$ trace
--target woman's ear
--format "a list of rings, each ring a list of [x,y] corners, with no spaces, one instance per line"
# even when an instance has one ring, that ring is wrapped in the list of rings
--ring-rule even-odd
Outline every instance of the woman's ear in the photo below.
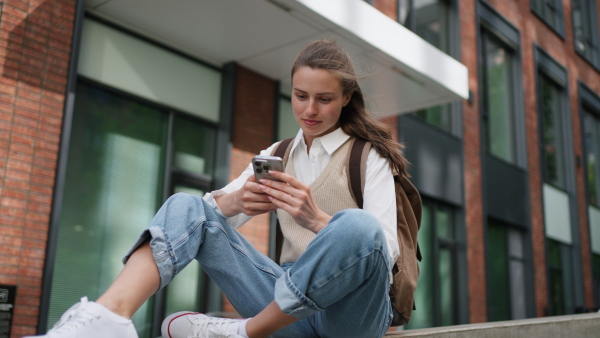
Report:
[[[350,93],[344,95],[344,102],[343,107],[345,107],[349,102],[352,97],[353,93],[354,92],[350,92]]]

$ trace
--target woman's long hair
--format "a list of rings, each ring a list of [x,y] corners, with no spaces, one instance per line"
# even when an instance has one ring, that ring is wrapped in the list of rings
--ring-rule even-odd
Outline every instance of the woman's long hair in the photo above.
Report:
[[[409,163],[403,156],[403,145],[393,140],[389,131],[383,123],[377,120],[366,110],[363,93],[357,81],[357,76],[349,56],[345,51],[334,42],[321,40],[312,43],[303,49],[296,58],[291,71],[292,78],[297,70],[302,67],[309,67],[313,69],[323,69],[331,72],[339,77],[341,81],[344,95],[350,94],[351,98],[348,104],[342,108],[341,114],[338,122],[343,131],[351,136],[369,141],[380,155],[388,160],[392,168],[400,174],[408,177],[407,168]]]

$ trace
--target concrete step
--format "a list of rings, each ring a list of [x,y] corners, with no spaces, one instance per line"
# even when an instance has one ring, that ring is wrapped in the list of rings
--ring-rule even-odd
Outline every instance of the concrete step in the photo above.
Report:
[[[595,338],[600,337],[600,313],[594,313],[590,314],[583,314],[547,317],[518,320],[462,325],[389,332],[385,337],[409,337],[462,338],[503,338],[507,337],[546,338],[556,337],[579,338]]]

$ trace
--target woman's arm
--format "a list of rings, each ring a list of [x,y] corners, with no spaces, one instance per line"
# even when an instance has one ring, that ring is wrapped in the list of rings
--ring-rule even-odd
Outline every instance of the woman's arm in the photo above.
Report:
[[[363,209],[374,215],[379,221],[385,235],[392,266],[400,254],[397,236],[397,222],[395,186],[391,169],[388,161],[380,156],[372,147],[367,158],[367,168],[365,176],[365,183],[363,197],[364,198]]]

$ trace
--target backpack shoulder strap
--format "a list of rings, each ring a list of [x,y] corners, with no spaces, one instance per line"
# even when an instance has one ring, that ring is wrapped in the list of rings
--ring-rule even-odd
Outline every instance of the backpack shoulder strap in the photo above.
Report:
[[[289,153],[290,153],[294,138],[289,138],[281,141],[275,148],[272,153],[272,156],[277,156],[282,158],[283,160],[284,165],[287,164],[287,161],[289,157]]]
[[[368,157],[368,153],[371,147],[371,143],[363,139],[356,139],[351,148],[349,159],[348,172],[349,182],[353,196],[359,208],[363,209],[363,197],[366,173],[366,161]],[[417,190],[407,178],[400,175],[394,171],[394,177],[396,188],[399,184],[407,196],[418,223],[420,225],[422,209],[420,196]],[[421,262],[422,256],[418,242],[417,241],[416,254],[417,260]]]
[[[349,157],[348,174],[349,183],[353,197],[359,208],[363,209],[363,196],[366,173],[366,162],[371,145],[371,143],[363,139],[356,138],[352,144]]]

